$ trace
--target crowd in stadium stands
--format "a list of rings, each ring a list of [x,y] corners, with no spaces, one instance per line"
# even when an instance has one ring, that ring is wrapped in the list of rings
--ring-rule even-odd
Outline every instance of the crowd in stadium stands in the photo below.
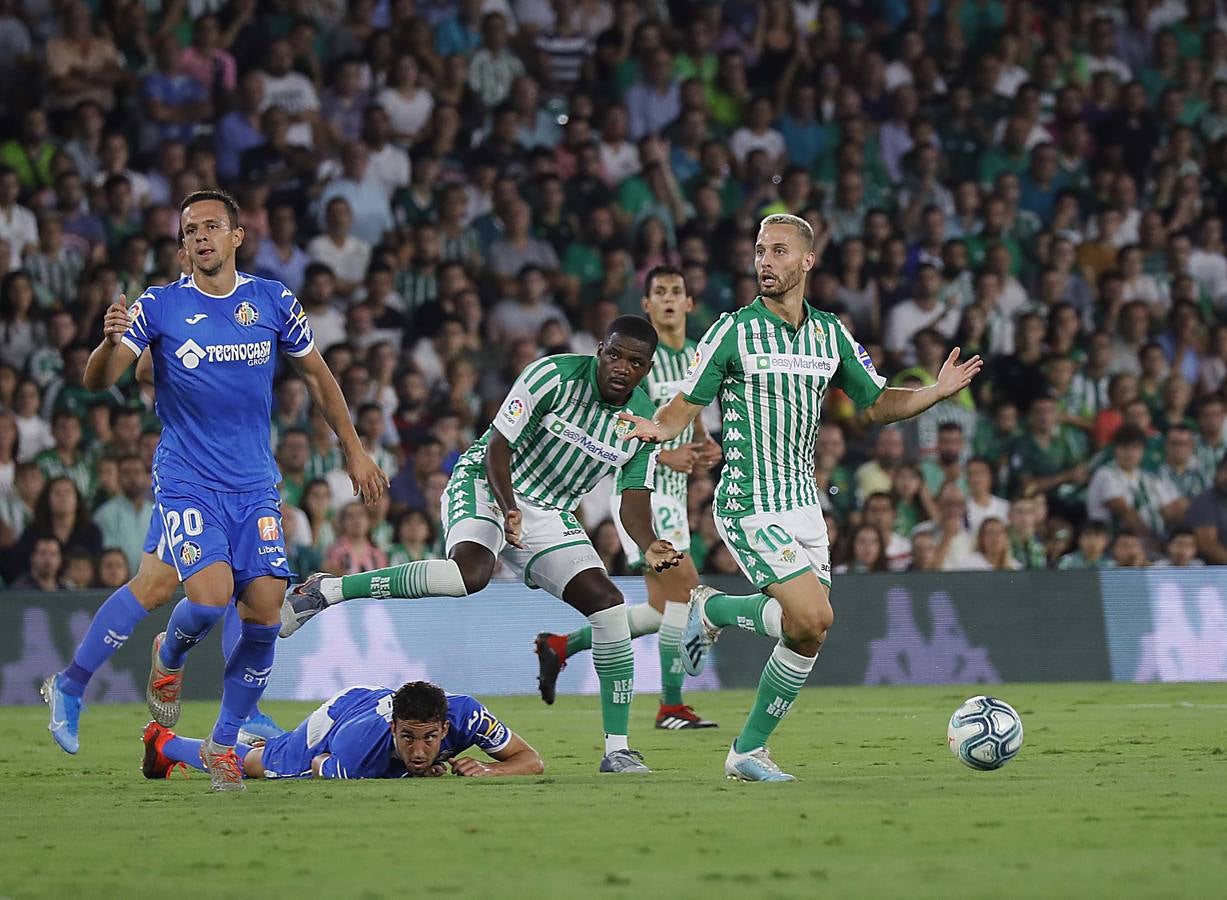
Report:
[[[988,360],[973,388],[904,425],[869,430],[845,395],[830,393],[815,457],[839,572],[1227,564],[1227,256],[1227,20],[1221,0],[768,0],[764,2],[669,0],[0,0],[0,575],[8,587],[117,586],[135,569],[151,509],[150,462],[158,437],[151,392],[129,380],[102,394],[84,389],[81,375],[110,301],[177,278],[178,201],[191,190],[222,185],[244,209],[239,269],[280,280],[299,295],[367,446],[393,478],[389,500],[371,511],[354,502],[328,427],[288,368],[279,383],[271,438],[284,475],[285,531],[297,570],[345,572],[440,554],[439,496],[457,456],[485,426],[516,372],[543,353],[589,352],[615,315],[638,311],[644,273],[660,263],[681,266],[696,302],[689,329],[696,338],[722,313],[755,300],[754,237],[760,217],[782,211],[806,217],[819,238],[809,300],[841,315],[892,385],[930,384],[952,345]],[[695,473],[690,496],[694,559],[703,573],[736,572],[710,516],[714,473]],[[611,573],[625,568],[606,504],[596,497],[581,512]]]

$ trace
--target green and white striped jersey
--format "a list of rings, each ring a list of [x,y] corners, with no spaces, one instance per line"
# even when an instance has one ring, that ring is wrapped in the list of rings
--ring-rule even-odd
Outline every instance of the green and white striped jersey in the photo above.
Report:
[[[653,356],[653,366],[642,385],[657,408],[666,404],[681,391],[697,344],[691,340],[686,340],[681,350],[676,350],[660,342]],[[685,507],[688,491],[688,475],[663,465],[657,467],[655,489],[680,501]],[[660,449],[672,449],[683,446],[693,441],[695,430],[693,422],[674,439],[660,445]]]
[[[489,429],[459,458],[452,477],[486,479],[485,456],[492,429],[497,429],[511,445],[511,481],[516,494],[544,506],[573,512],[584,495],[609,473],[617,473],[616,490],[653,489],[658,452],[653,445],[623,437],[634,426],[615,417],[624,409],[648,419],[654,415],[654,406],[640,385],[622,407],[603,401],[596,381],[597,361],[594,356],[567,354],[543,358],[527,366],[514,383]]]
[[[682,391],[686,401],[706,407],[719,393],[723,412],[722,441],[725,463],[715,495],[715,511],[719,516],[736,518],[756,513],[785,511],[820,503],[813,463],[822,402],[830,384],[843,389],[861,409],[871,405],[885,388],[886,381],[877,373],[865,349],[857,343],[836,315],[805,305],[805,318],[796,330],[770,311],[760,297],[747,307],[721,315],[698,344]]]

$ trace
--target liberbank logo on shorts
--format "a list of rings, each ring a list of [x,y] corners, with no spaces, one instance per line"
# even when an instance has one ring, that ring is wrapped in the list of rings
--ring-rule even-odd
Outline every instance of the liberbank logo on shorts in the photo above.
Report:
[[[203,347],[194,340],[189,339],[175,351],[175,355],[187,369],[195,369],[203,362],[237,362],[246,361],[249,366],[265,365],[271,359],[272,341],[265,341],[231,344],[216,344]]]
[[[832,377],[835,371],[837,361],[831,358],[791,354],[764,353],[749,355],[746,370],[748,374],[789,374],[814,377]]]
[[[623,465],[630,455],[620,451],[594,438],[581,429],[563,420],[551,412],[542,418],[542,424],[555,436],[577,447],[587,454],[601,461],[617,466]]]

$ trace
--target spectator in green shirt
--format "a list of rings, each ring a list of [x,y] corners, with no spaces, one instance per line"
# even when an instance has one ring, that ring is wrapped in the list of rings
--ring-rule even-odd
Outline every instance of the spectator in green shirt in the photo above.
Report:
[[[1074,430],[1058,424],[1058,411],[1055,398],[1043,396],[1034,400],[1027,416],[1027,427],[1023,436],[1016,440],[1011,449],[1009,466],[1012,495],[1040,493],[1048,495],[1050,505],[1060,507],[1080,504],[1089,474],[1089,468],[1086,457],[1086,441]]]
[[[47,480],[63,477],[70,479],[83,499],[83,505],[88,508],[95,489],[95,477],[93,461],[82,449],[83,432],[81,423],[75,413],[62,408],[54,414],[52,421],[52,434],[55,446],[36,454],[35,461]]]

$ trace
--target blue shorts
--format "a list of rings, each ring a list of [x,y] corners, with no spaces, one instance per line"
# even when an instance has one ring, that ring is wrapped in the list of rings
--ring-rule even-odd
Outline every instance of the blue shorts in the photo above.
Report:
[[[262,758],[266,778],[297,778],[312,777],[312,763],[315,753],[307,742],[309,719],[291,731],[280,735],[265,743]]]
[[[279,508],[281,498],[274,487],[244,492],[220,492],[199,486],[180,483],[156,482],[155,509],[143,549],[175,567],[181,582],[214,562],[226,562],[233,571],[236,596],[251,582],[262,575],[292,580],[294,572],[289,568]]]

